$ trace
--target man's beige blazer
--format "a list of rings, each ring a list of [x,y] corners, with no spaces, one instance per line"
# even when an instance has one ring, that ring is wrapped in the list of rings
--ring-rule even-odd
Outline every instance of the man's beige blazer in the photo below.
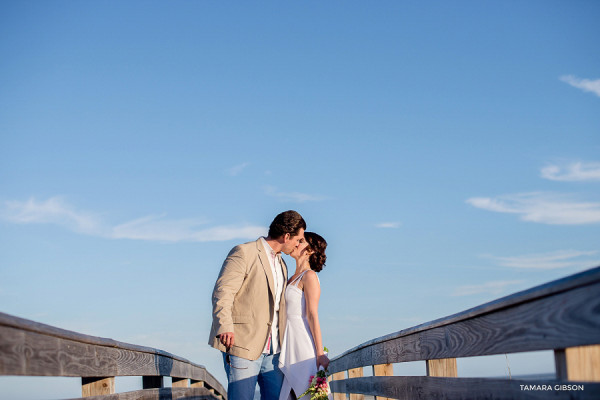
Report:
[[[251,360],[257,360],[264,349],[269,335],[274,314],[274,280],[269,260],[260,238],[258,240],[239,245],[232,249],[224,262],[215,285],[212,297],[213,311],[213,320],[208,344],[221,351],[227,351],[216,336],[226,332],[234,332],[234,346],[229,350],[230,354]],[[279,336],[280,346],[285,330],[286,315],[285,298],[285,289],[287,282],[287,267],[280,257],[283,272],[284,284],[279,309]]]

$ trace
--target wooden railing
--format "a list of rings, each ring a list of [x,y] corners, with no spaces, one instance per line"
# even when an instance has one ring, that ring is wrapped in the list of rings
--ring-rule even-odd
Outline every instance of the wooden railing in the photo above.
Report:
[[[82,377],[82,396],[108,400],[193,398],[198,399],[227,399],[226,392],[222,385],[202,366],[161,350],[119,342],[109,339],[90,336],[34,322],[6,314],[0,312],[0,375],[75,377]],[[131,392],[115,394],[115,376],[142,376],[143,390]],[[164,377],[172,377],[172,387],[164,388]]]
[[[329,367],[331,386],[335,400],[345,399],[348,393],[351,400],[358,400],[368,395],[383,399],[600,399],[600,382],[600,365],[600,266],[587,271],[506,297],[454,315],[371,340],[352,349],[333,359]],[[554,350],[556,378],[540,381],[482,378],[458,378],[456,358],[524,352],[542,350]],[[394,376],[393,363],[425,361],[427,376]],[[372,368],[372,376],[363,376],[365,367]],[[398,304],[398,308],[411,306]]]
[[[361,400],[366,394],[381,399],[600,399],[600,342],[600,266],[587,271],[506,297],[454,315],[368,341],[333,359],[329,367],[334,400],[346,399]],[[226,399],[225,389],[204,367],[160,350],[84,335],[0,313],[0,375],[82,377],[82,396],[108,400],[193,398],[198,399]],[[556,378],[543,381],[487,378],[458,378],[456,358],[535,351],[554,350]],[[143,376],[143,391],[114,394],[115,376]],[[425,361],[427,376],[394,376],[393,363]],[[172,377],[172,388],[164,388],[163,377]],[[373,376],[364,377],[364,367],[372,368]]]

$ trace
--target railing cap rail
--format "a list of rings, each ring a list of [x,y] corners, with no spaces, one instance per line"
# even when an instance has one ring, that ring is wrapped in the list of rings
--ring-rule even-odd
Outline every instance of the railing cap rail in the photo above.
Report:
[[[462,321],[510,307],[577,288],[600,282],[600,266],[579,273],[512,294],[470,309],[445,317],[402,330],[370,340],[348,350],[332,359],[331,362],[341,359],[347,355],[365,348],[374,345],[406,336]]]
[[[114,339],[92,336],[52,326],[0,312],[0,326],[5,326],[58,338],[71,340],[86,344],[102,346],[162,356],[171,358],[178,361],[186,363],[194,367],[205,369],[203,365],[196,364],[186,359],[159,349],[116,341]]]

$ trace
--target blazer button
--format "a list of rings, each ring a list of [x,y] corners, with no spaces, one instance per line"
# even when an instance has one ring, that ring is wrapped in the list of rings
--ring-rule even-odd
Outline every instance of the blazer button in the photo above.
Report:
[[[268,322],[267,325],[270,326],[273,324],[270,322]]]

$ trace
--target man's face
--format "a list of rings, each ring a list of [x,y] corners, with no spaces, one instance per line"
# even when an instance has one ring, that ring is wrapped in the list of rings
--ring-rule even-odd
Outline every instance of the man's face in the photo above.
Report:
[[[284,237],[285,243],[284,243],[282,248],[282,252],[288,255],[304,241],[304,229],[300,228],[298,234],[294,236],[290,236],[290,234],[286,234]]]

